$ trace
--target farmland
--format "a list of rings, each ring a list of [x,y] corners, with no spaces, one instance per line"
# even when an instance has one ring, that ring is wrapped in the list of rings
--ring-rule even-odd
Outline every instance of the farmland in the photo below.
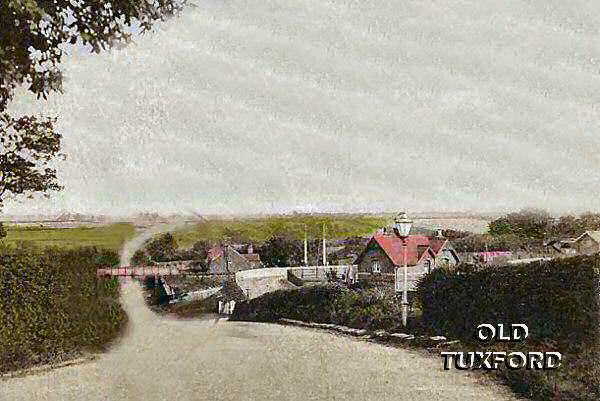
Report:
[[[52,246],[57,246],[61,248],[72,248],[82,246],[95,246],[101,248],[105,248],[116,252],[120,252],[122,246],[125,241],[133,236],[135,229],[134,225],[127,223],[116,223],[107,225],[94,227],[59,228],[7,225],[7,235],[2,241],[7,244],[15,244],[22,241],[31,242],[41,247]]]
[[[262,242],[268,240],[271,236],[283,234],[298,238],[304,238],[305,229],[309,239],[321,238],[324,224],[327,237],[331,239],[355,236],[370,236],[379,228],[392,225],[393,216],[361,215],[342,214],[338,215],[288,215],[257,217],[243,217],[224,219],[210,219],[198,224],[190,225],[173,232],[179,247],[188,247],[198,240],[216,241],[228,236],[232,241]],[[488,221],[484,219],[466,218],[442,218],[418,217],[414,219],[413,233],[441,226],[447,228],[483,233],[487,230]]]
[[[381,217],[344,215],[345,216],[325,215],[312,216],[308,215],[290,216],[278,216],[206,220],[202,223],[182,228],[173,233],[180,247],[191,246],[195,241],[202,240],[215,241],[227,237],[234,241],[264,242],[272,236],[281,235],[287,235],[298,238],[304,238],[305,229],[310,239],[321,238],[324,224],[328,238],[338,238],[356,236],[369,235],[377,228],[389,223],[387,219]]]

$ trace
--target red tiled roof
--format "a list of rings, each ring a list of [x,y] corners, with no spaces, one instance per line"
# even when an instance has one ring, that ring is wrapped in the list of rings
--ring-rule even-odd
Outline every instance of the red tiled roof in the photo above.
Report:
[[[437,255],[448,240],[444,238],[432,238],[430,241],[430,245],[435,255]]]
[[[390,259],[394,265],[404,265],[404,247],[402,239],[395,235],[389,235],[377,234],[371,239],[374,241],[380,246]],[[407,247],[406,251],[407,261],[407,265],[413,266],[418,264],[425,256],[431,248],[429,237],[422,235],[412,235],[407,238]],[[420,253],[419,251],[423,247],[427,247],[425,252]]]

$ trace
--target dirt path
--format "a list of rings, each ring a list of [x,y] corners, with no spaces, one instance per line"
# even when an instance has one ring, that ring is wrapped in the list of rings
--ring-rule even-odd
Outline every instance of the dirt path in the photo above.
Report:
[[[452,371],[442,371],[442,359],[426,357],[409,351],[395,349],[320,332],[294,327],[253,323],[228,322],[214,319],[179,321],[155,315],[144,305],[141,288],[135,283],[128,283],[123,288],[122,301],[130,319],[130,325],[125,337],[113,350],[94,361],[21,378],[0,381],[0,401],[93,400],[128,401],[141,400],[392,400],[406,399],[428,401],[441,400],[514,400],[507,390],[498,386],[477,384],[472,377]],[[151,234],[171,227],[160,227],[135,238],[124,248],[122,263],[128,262],[135,249]]]

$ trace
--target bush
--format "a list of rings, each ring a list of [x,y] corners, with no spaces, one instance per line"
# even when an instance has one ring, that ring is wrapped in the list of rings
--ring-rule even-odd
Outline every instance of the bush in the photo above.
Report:
[[[92,248],[83,248],[68,250],[49,248],[42,250],[24,245],[14,248],[3,246],[0,251],[0,372],[29,367],[34,364],[45,363],[79,352],[105,349],[126,324],[126,315],[118,302],[119,288],[117,279],[99,280],[96,276],[97,268],[118,264],[118,256],[114,252]]]
[[[279,290],[248,301],[238,303],[230,320],[237,320],[271,322],[284,318],[306,321],[339,324],[351,327],[373,330],[378,329],[387,329],[391,330],[399,328],[401,324],[401,310],[399,300],[388,292],[377,288],[359,289],[351,289],[335,284],[306,287],[289,290]]]
[[[582,256],[551,261],[509,266],[484,267],[462,266],[456,270],[436,269],[422,278],[417,287],[417,295],[422,312],[422,323],[429,329],[460,340],[464,344],[489,350],[504,348],[525,351],[557,350],[563,355],[563,365],[558,371],[501,370],[496,373],[518,393],[541,400],[557,397],[564,399],[590,401],[600,398],[600,348],[599,256]],[[482,323],[503,324],[524,323],[529,327],[529,337],[525,342],[500,344],[478,344],[474,335],[476,327]]]
[[[473,342],[476,326],[486,322],[505,323],[524,323],[529,327],[531,339],[539,343],[548,341],[557,342],[564,347],[582,347],[596,342],[600,336],[598,292],[598,270],[600,259],[596,257],[579,257],[511,266],[496,266],[480,268],[465,266],[458,270],[438,269],[423,277],[417,288],[417,296],[422,307],[424,322],[439,332]]]

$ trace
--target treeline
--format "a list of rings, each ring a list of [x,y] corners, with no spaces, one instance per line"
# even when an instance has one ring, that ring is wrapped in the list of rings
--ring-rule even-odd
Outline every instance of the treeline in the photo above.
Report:
[[[0,245],[0,373],[70,358],[85,350],[103,350],[113,341],[125,326],[127,317],[118,300],[119,288],[116,279],[98,280],[96,270],[101,267],[118,265],[120,259],[116,253],[91,247],[67,250],[54,247],[39,249],[31,245],[21,245],[16,247]]]
[[[208,241],[197,241],[191,248],[185,249],[180,249],[177,241],[171,233],[165,233],[147,242],[143,248],[137,250],[132,257],[131,264],[135,266],[150,265],[155,262],[159,263],[164,262],[187,260],[191,260],[196,261],[196,267],[201,269],[206,265],[206,261],[210,245]]]
[[[204,240],[196,241],[191,248],[181,249],[175,237],[170,233],[165,233],[151,240],[141,249],[135,252],[132,258],[132,264],[137,266],[150,265],[154,262],[163,262],[183,260],[195,260],[193,268],[204,270],[208,267],[208,252],[211,247],[211,242]],[[259,254],[264,265],[268,267],[304,266],[304,241],[293,235],[282,235],[273,236],[263,242],[253,244],[253,252]],[[328,261],[332,264],[342,263],[346,262],[351,263],[367,243],[368,239],[356,236],[341,240],[329,241]],[[308,240],[308,265],[317,265],[322,263],[322,241],[317,239]],[[242,253],[247,253],[248,249],[241,249]]]
[[[524,209],[520,211],[508,214],[489,222],[487,234],[474,234],[469,232],[456,230],[445,230],[444,235],[451,239],[454,247],[459,252],[471,252],[508,250],[512,251],[541,252],[545,241],[553,239],[570,238],[578,236],[588,230],[600,230],[600,213],[585,213],[578,216],[566,215],[555,218],[549,213],[542,209]]]
[[[508,214],[493,221],[489,225],[489,234],[496,236],[510,234],[521,237],[532,238],[540,240],[556,237],[574,237],[583,233],[587,230],[600,230],[600,214],[596,213],[585,213],[578,216],[570,215],[566,215],[555,218],[550,215],[547,211],[540,209],[525,209],[518,212]]]

